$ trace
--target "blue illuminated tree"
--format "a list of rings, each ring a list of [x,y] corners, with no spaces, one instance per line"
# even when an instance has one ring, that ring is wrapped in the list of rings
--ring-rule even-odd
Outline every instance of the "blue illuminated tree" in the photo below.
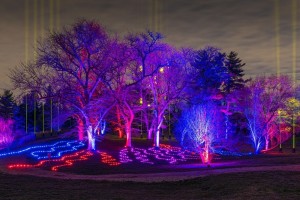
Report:
[[[192,91],[191,92],[192,102],[197,104],[201,99],[206,98],[212,96],[218,95],[221,91],[222,86],[229,80],[228,70],[225,64],[226,55],[225,53],[221,53],[219,49],[212,47],[207,47],[203,49],[195,52],[194,56],[194,60],[192,62],[193,67],[191,73],[191,87]]]
[[[220,112],[217,105],[212,101],[207,101],[200,104],[185,109],[182,114],[177,123],[176,135],[178,140],[179,140],[182,147],[186,149],[192,150],[192,151],[201,153],[206,152],[206,154],[213,152],[213,144],[217,139],[217,135],[219,130],[218,127],[217,122],[219,118]]]
[[[263,147],[263,124],[261,116],[262,108],[260,102],[260,95],[263,91],[263,89],[262,88],[253,86],[250,90],[246,90],[247,95],[247,99],[242,106],[243,111],[245,116],[247,120],[248,129],[250,133],[250,138],[253,143],[253,148],[254,146],[255,153],[259,153]]]

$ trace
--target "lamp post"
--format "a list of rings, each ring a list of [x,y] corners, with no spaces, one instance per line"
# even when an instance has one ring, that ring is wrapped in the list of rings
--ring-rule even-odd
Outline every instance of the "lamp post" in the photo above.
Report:
[[[45,130],[45,102],[42,102],[42,131],[44,134]]]
[[[25,102],[26,100],[25,107],[25,113],[26,111],[25,118],[25,130],[27,134],[28,132],[28,96],[26,93],[26,98]]]
[[[292,118],[292,135],[293,133],[292,138],[293,136],[292,141],[292,152],[295,153],[296,152],[295,143],[295,138],[296,140],[295,135],[295,124],[294,120],[295,122],[294,117],[294,113],[293,111]]]
[[[279,148],[279,152],[282,152],[282,141],[281,126],[281,110],[278,110],[279,120],[279,143],[280,141]]]
[[[34,126],[33,127],[34,131],[33,131],[35,136],[36,132],[36,113],[37,115],[36,110],[36,102],[37,100],[35,92],[34,94],[33,104],[34,106],[34,114],[33,112],[34,116]]]
[[[52,122],[53,118],[52,113],[53,109],[52,111],[53,101],[52,97],[51,96],[50,103],[50,131],[52,136],[53,127]]]

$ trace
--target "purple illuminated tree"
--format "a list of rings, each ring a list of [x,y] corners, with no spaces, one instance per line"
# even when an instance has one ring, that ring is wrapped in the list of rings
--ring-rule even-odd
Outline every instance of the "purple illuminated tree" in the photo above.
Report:
[[[70,115],[74,115],[79,122],[78,124],[83,124],[83,131],[87,131],[89,140],[88,149],[95,149],[94,139],[95,135],[101,124],[103,124],[104,117],[115,102],[111,101],[107,85],[111,78],[112,71],[117,68],[116,63],[112,57],[112,45],[116,45],[102,27],[95,22],[82,20],[77,23],[70,28],[63,29],[62,33],[57,33],[51,34],[49,38],[41,44],[38,50],[38,57],[37,62],[31,65],[24,65],[12,71],[11,77],[16,87],[23,90],[33,90],[40,93],[40,97],[47,98],[46,88],[50,85],[53,90],[53,98],[56,98],[70,110]],[[83,133],[79,131],[79,139],[83,140]]]
[[[109,87],[112,95],[116,103],[115,105],[116,111],[116,118],[117,122],[116,123],[120,132],[123,128],[122,120],[124,123],[126,138],[126,147],[130,147],[132,146],[131,142],[132,138],[132,123],[138,108],[137,102],[139,97],[138,97],[137,93],[139,85],[137,81],[142,77],[137,77],[137,72],[138,68],[134,59],[132,59],[132,52],[130,48],[126,43],[122,43],[124,44],[118,46],[118,48],[114,50],[115,56],[115,62],[118,62],[120,67],[114,70],[109,83]]]
[[[151,110],[152,114],[149,118],[150,120],[150,129],[148,129],[148,138],[152,138],[152,131],[154,131],[154,143],[155,147],[159,147],[160,137],[160,130],[165,118],[166,111],[170,112],[170,104],[175,103],[181,100],[183,96],[183,92],[187,84],[187,69],[188,63],[183,56],[182,52],[177,51],[169,48],[165,50],[165,54],[163,58],[159,58],[160,61],[163,60],[168,64],[160,68],[159,71],[152,76],[147,78],[144,82],[144,87],[148,88],[150,93],[147,95],[151,96],[150,100],[148,99],[146,108]]]
[[[162,41],[163,38],[161,34],[148,31],[149,32],[135,35],[129,35],[127,38],[134,62],[133,63],[131,71],[132,77],[132,82],[128,83],[128,87],[134,88],[135,94],[140,95],[134,98],[136,103],[135,105],[140,105],[134,110],[143,110],[147,129],[148,129],[148,138],[152,138],[152,131],[156,132],[156,140],[155,144],[159,146],[159,130],[161,126],[164,112],[167,108],[169,104],[175,97],[167,96],[167,93],[171,94],[171,84],[175,83],[171,78],[171,70],[174,66],[174,73],[180,69],[175,69],[175,63],[179,58],[179,53],[176,57],[174,50],[168,45]],[[183,90],[178,87],[182,82],[179,81],[177,86],[173,85],[179,90]],[[128,116],[133,116],[133,109],[131,109]],[[147,91],[147,94],[146,94],[141,91]],[[147,113],[150,109],[151,114]],[[131,122],[133,121],[133,117],[131,117]],[[128,91],[126,94],[130,94]],[[179,95],[178,91],[176,95]]]
[[[2,147],[6,147],[12,143],[14,139],[13,128],[14,121],[11,119],[3,119],[1,116],[0,119],[0,148]]]

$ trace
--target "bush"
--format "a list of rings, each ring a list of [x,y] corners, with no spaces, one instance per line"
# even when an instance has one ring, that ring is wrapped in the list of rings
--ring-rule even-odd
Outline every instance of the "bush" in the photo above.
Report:
[[[14,139],[13,132],[13,127],[14,121],[10,119],[5,120],[7,119],[0,118],[0,146],[6,146],[10,145],[13,141]]]

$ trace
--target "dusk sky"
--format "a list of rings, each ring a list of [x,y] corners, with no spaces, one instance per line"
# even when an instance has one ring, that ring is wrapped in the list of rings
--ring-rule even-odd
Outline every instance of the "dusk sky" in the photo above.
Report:
[[[12,87],[8,77],[9,69],[14,67],[25,61],[26,53],[26,41],[28,45],[28,56],[33,60],[33,52],[35,33],[37,38],[45,37],[51,27],[56,30],[64,26],[72,25],[79,18],[94,19],[106,27],[110,33],[122,36],[129,32],[140,32],[147,29],[159,31],[166,37],[166,41],[177,47],[189,47],[200,49],[208,45],[220,48],[223,52],[236,51],[241,59],[246,63],[245,70],[247,75],[252,76],[263,74],[276,74],[277,68],[276,50],[280,50],[280,68],[282,73],[292,74],[293,48],[293,38],[296,39],[296,61],[297,79],[300,80],[300,58],[300,10],[300,1],[294,0],[278,0],[278,9],[275,13],[276,0],[166,0],[61,0],[1,0],[0,15],[1,25],[0,34],[0,89],[11,89]],[[280,45],[276,49],[276,37]],[[26,1],[28,14],[26,23]],[[276,15],[278,20],[276,33]],[[293,21],[295,33],[293,37]],[[292,13],[296,13],[294,19]],[[26,40],[26,30],[28,36]]]

